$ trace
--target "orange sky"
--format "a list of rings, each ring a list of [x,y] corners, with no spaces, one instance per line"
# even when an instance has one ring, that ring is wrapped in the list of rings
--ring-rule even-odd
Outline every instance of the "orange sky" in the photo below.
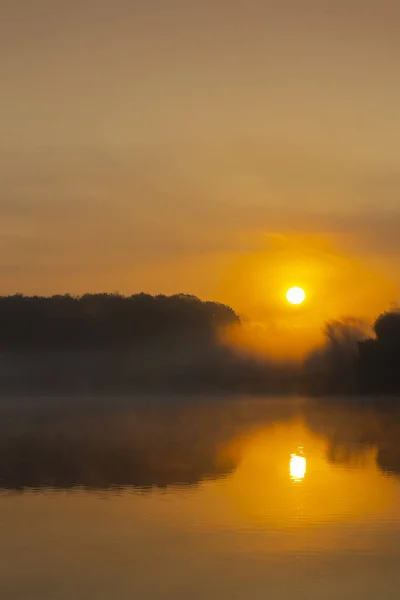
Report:
[[[398,73],[400,4],[394,0],[303,1],[235,0],[226,1],[98,0],[3,0],[0,23],[0,65],[2,76],[0,159],[0,293],[42,294],[95,291],[190,293],[227,302],[254,321],[268,319],[269,326],[294,326],[300,314],[288,313],[279,296],[282,287],[293,283],[306,286],[309,293],[307,327],[316,327],[316,320],[362,311],[369,318],[398,299],[400,244],[400,160],[398,151],[400,88]]]

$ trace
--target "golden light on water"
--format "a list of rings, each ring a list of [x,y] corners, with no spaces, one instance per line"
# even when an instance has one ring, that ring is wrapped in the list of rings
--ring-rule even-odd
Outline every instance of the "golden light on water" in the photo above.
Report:
[[[305,292],[302,288],[295,286],[287,290],[286,294],[286,298],[290,304],[296,305],[300,304],[304,301],[306,296]]]
[[[291,454],[290,463],[290,475],[292,480],[297,482],[303,480],[305,476],[306,472],[306,457],[296,454]]]

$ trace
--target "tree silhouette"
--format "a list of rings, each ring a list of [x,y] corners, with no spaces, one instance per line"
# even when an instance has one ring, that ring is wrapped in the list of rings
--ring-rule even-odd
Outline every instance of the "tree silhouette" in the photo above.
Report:
[[[358,345],[359,341],[367,337],[369,329],[366,323],[358,319],[348,317],[341,320],[334,320],[326,323],[324,329],[325,343],[322,347],[315,350],[307,357],[304,368],[304,381],[305,391],[313,393],[348,393],[357,391],[358,384],[357,377]]]
[[[186,336],[211,339],[218,328],[239,322],[239,318],[230,307],[214,302],[203,302],[196,297],[181,294],[169,297],[160,295],[154,297],[147,294],[139,294],[128,297],[124,297],[118,294],[87,294],[81,297],[64,296],[42,297],[25,297],[21,295],[0,298],[0,351],[20,351],[44,349],[59,350],[116,345],[134,345],[146,340],[164,337]]]
[[[398,347],[400,343],[400,311],[393,311],[391,312],[385,312],[377,318],[374,324],[374,329],[378,342],[392,347]]]
[[[207,389],[245,391],[264,391],[270,387],[276,388],[279,384],[273,378],[264,361],[256,361],[250,357],[238,354],[221,342],[220,329],[240,324],[240,320],[232,308],[217,302],[202,301],[195,296],[183,294],[153,296],[142,293],[127,297],[116,294],[87,294],[80,296],[27,297],[20,295],[0,298],[0,383],[4,392],[40,393],[44,390],[51,392],[129,392],[133,390],[198,390]],[[280,380],[280,387],[285,379],[284,373]]]
[[[374,324],[375,339],[371,338],[359,344],[359,351],[360,355],[359,364],[361,386],[360,387],[361,391],[365,392],[380,393],[396,393],[400,391],[400,313],[397,309],[389,312],[385,312],[377,318]]]

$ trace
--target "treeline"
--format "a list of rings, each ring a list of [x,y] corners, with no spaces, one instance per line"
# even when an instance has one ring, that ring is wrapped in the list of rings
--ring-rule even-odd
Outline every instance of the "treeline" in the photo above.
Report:
[[[266,361],[239,354],[222,342],[220,333],[223,328],[240,325],[240,319],[233,309],[220,303],[203,301],[192,295],[154,296],[142,293],[127,297],[116,294],[97,294],[80,296],[27,297],[20,295],[0,298],[0,392],[32,394],[39,393],[127,393],[138,390],[170,392],[175,391],[260,392],[294,391],[295,374],[285,368],[270,368]]]
[[[0,352],[53,350],[58,351],[117,346],[133,346],[146,344],[154,340],[184,338],[209,341],[214,335],[217,328],[237,323],[240,319],[230,307],[214,302],[204,302],[193,296],[181,294],[167,297],[163,295],[153,296],[143,293],[126,297],[116,294],[87,294],[77,298],[69,295],[46,297],[26,297],[22,295],[0,297]]]
[[[314,395],[335,394],[400,394],[400,311],[395,310],[380,315],[371,329],[356,318],[330,322],[325,326],[326,344],[312,352],[303,365],[275,363],[234,349],[222,341],[221,329],[240,326],[240,319],[233,309],[220,303],[203,301],[192,295],[154,296],[142,293],[127,297],[116,294],[88,294],[81,296],[26,297],[21,295],[0,298],[0,394],[85,393],[130,393],[137,390],[163,392],[292,393],[297,392]]]
[[[355,319],[346,319],[329,323],[325,326],[326,342],[325,346],[316,350],[310,354],[305,364],[301,381],[301,389],[307,393],[320,394],[353,393],[362,394],[395,394],[400,393],[400,310],[393,310],[384,313],[377,318],[371,329],[365,324]]]
[[[364,392],[381,393],[395,393],[400,392],[400,311],[386,312],[378,318],[374,325],[375,339],[367,339],[359,342],[358,348],[359,352],[358,361],[358,374],[360,391]]]

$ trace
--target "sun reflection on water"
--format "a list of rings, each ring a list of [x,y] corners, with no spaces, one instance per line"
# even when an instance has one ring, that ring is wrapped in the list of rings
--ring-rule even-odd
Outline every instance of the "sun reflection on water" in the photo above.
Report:
[[[299,482],[303,480],[305,476],[307,463],[306,458],[302,455],[296,453],[292,453],[290,459],[290,476],[293,482]]]

